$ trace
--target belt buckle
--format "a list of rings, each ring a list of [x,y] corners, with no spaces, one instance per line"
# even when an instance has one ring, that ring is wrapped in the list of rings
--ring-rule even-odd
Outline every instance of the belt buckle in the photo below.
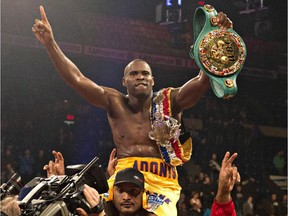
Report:
[[[204,36],[200,42],[199,47],[199,59],[202,64],[208,72],[212,75],[220,76],[221,77],[230,76],[234,74],[241,69],[244,63],[245,59],[245,47],[241,41],[240,37],[234,33],[227,30],[222,30],[214,30],[209,32]]]

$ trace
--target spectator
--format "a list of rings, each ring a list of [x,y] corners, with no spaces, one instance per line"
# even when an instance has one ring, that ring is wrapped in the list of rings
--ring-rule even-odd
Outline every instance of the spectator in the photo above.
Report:
[[[281,150],[276,153],[276,154],[273,158],[273,164],[277,174],[280,175],[285,175],[284,170],[286,163],[284,152],[284,150]]]
[[[13,152],[13,148],[9,146],[10,147],[8,147],[4,150],[4,154],[2,155],[1,156],[1,161],[4,162],[3,165],[6,166],[7,163],[10,163],[12,166],[13,167],[15,168],[16,167],[18,163],[15,161],[17,161],[15,155],[18,155]],[[0,167],[3,169],[4,167]]]
[[[211,181],[214,182],[217,178],[219,174],[219,172],[221,167],[217,160],[217,155],[216,153],[212,153],[211,158],[209,162],[209,166],[210,170],[209,169],[210,177]]]
[[[177,206],[178,213],[179,212],[181,208],[183,211],[184,206],[186,210],[186,197],[184,192],[182,191],[181,190],[179,201],[178,199]],[[185,205],[183,205],[184,202]]]
[[[243,216],[254,216],[254,211],[253,198],[252,196],[248,196],[247,200],[246,201],[245,203],[244,201],[243,208]]]
[[[284,194],[282,197],[282,199],[280,203],[281,216],[287,216],[287,207],[288,205],[287,194]]]
[[[35,172],[37,177],[45,177],[46,175],[45,171],[43,169],[44,165],[47,163],[48,159],[48,158],[45,151],[43,150],[45,149],[39,149],[37,153],[36,158],[37,163],[35,165]]]
[[[178,216],[185,216],[189,215],[189,213],[187,209],[187,206],[185,201],[183,201],[179,204],[178,211]]]
[[[200,199],[201,199],[202,207],[202,211],[204,211],[208,208],[211,208],[212,203],[215,196],[215,192],[217,191],[216,184],[214,189],[214,184],[212,184],[209,176],[207,176],[209,175],[205,176],[204,180],[201,186]],[[219,177],[219,174],[218,175]]]
[[[238,216],[242,216],[242,211],[243,207],[242,209],[244,202],[244,197],[242,189],[242,185],[238,184],[240,185],[236,185],[235,190],[232,191],[232,195],[235,206],[236,211],[237,215]]]
[[[278,194],[273,193],[271,196],[271,198],[269,202],[268,203],[267,208],[267,212],[269,216],[277,216],[281,215],[281,210],[277,195]]]
[[[34,168],[35,162],[34,157],[35,156],[31,155],[31,152],[29,148],[26,148],[23,153],[19,158],[19,174],[21,175],[23,183],[26,183],[33,178],[35,173],[33,172],[35,171]]]
[[[192,215],[194,216],[201,215],[202,211],[202,201],[201,203],[199,192],[195,191],[192,191],[190,201],[189,199],[190,209],[190,215],[192,216]]]

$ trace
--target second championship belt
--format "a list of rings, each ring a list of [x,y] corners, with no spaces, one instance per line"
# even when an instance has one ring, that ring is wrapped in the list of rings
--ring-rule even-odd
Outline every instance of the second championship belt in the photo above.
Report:
[[[210,79],[210,84],[215,95],[220,98],[227,99],[232,97],[236,94],[238,90],[236,82],[237,77],[242,68],[245,61],[247,52],[245,44],[241,37],[232,29],[222,30],[218,27],[218,23],[216,22],[217,12],[211,5],[206,4],[202,7],[198,7],[195,12],[193,21],[194,39],[194,44],[191,48],[189,54],[191,58],[194,58],[197,65]]]

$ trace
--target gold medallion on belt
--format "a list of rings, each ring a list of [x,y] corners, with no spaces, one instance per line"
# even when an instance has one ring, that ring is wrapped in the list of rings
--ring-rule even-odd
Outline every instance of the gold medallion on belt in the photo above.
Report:
[[[204,67],[208,70],[207,71],[214,75],[221,76],[228,76],[233,74],[237,72],[242,66],[244,62],[245,58],[245,48],[241,42],[239,36],[227,30],[222,30],[219,29],[208,32],[202,39],[199,45],[199,58]]]

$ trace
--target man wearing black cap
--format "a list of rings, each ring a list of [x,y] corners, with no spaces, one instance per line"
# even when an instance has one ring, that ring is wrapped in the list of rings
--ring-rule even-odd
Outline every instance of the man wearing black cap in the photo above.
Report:
[[[108,202],[106,206],[105,211],[107,215],[124,215],[122,216],[129,215],[150,215],[150,213],[142,208],[143,202],[142,198],[144,191],[144,178],[143,174],[139,171],[133,168],[127,168],[120,171],[116,174],[115,180],[113,188],[108,192],[113,194],[113,200]]]

